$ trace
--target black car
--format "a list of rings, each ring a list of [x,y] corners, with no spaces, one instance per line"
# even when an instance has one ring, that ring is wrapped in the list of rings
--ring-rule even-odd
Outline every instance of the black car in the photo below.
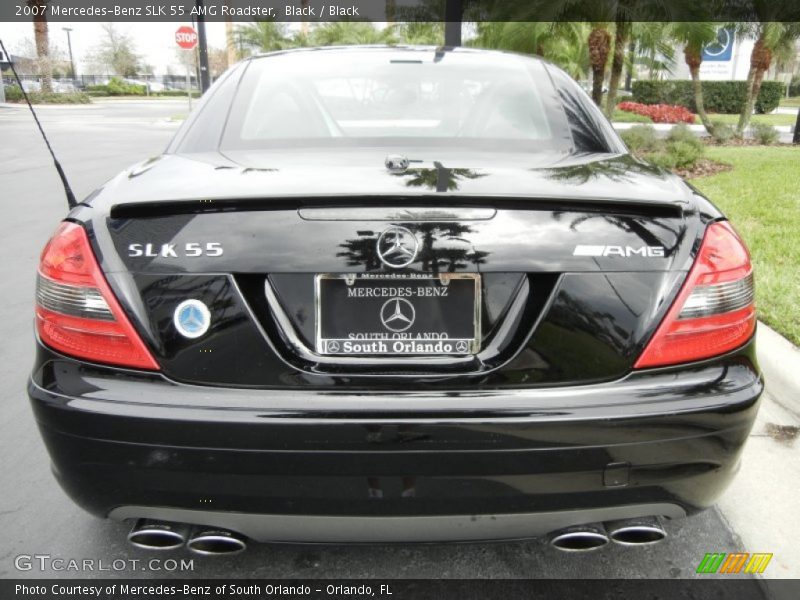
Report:
[[[334,542],[516,539],[552,533],[555,547],[589,549],[609,542],[648,543],[665,536],[658,520],[688,516],[711,506],[733,478],[764,387],[754,352],[755,313],[751,259],[740,237],[713,204],[676,176],[633,157],[592,101],[563,71],[541,60],[510,54],[464,49],[371,47],[297,50],[254,57],[230,69],[208,92],[163,154],[122,172],[73,209],[42,252],[36,299],[37,358],[29,384],[30,399],[60,485],[75,502],[98,517],[136,521],[130,540],[143,547],[188,547],[208,553],[244,549],[245,540]]]

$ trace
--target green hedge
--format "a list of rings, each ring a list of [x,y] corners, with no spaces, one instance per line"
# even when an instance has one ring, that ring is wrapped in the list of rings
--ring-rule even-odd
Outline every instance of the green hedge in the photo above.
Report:
[[[696,110],[691,80],[654,81],[642,80],[633,83],[632,97],[634,101],[646,104],[675,104],[684,106],[695,112]],[[702,81],[705,108],[708,112],[730,114],[740,113],[744,105],[746,94],[746,81]],[[784,82],[764,81],[756,102],[756,113],[767,113],[777,108],[786,90]]]
[[[138,96],[144,96],[146,93],[146,87],[142,85],[130,84],[117,77],[112,77],[108,84],[102,85],[87,85],[85,91],[88,93],[97,96],[127,96],[131,95]]]
[[[23,101],[23,94],[21,89],[17,84],[13,84],[5,87],[5,97],[7,102],[18,102]]]
[[[184,90],[165,90],[163,91],[154,93],[153,95],[164,97],[187,97],[188,93]],[[200,96],[198,91],[192,90],[192,97],[197,98]]]
[[[33,104],[86,104],[91,102],[90,98],[87,94],[79,92],[63,93],[28,92],[28,97]],[[7,102],[24,102],[24,97],[20,88],[16,85],[12,85],[5,88],[6,98]]]
[[[789,96],[800,96],[800,75],[795,75],[792,80],[789,87]]]

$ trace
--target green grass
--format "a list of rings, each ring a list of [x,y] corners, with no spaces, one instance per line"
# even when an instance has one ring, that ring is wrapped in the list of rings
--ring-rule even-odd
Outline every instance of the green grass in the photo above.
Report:
[[[783,98],[780,102],[780,107],[800,107],[800,96],[792,96],[794,97]]]
[[[614,113],[611,119],[612,122],[633,123],[652,123],[652,121],[649,117],[630,112],[615,109]]]
[[[796,115],[778,114],[757,114],[752,116],[751,123],[763,123],[775,126],[794,125],[796,120]],[[720,121],[734,126],[738,123],[739,115],[725,114],[709,114],[709,118],[713,121]]]
[[[734,170],[705,178],[698,178],[691,181],[728,216],[749,245],[756,271],[756,284],[759,318],[796,344],[800,345],[800,240],[800,187],[798,183],[798,166],[800,162],[800,147],[712,147],[707,150],[708,158],[733,164]]]

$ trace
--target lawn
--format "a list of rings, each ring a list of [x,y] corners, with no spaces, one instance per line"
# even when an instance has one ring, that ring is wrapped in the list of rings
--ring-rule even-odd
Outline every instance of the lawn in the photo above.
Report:
[[[692,179],[692,183],[711,199],[731,220],[749,245],[756,271],[756,283],[759,318],[788,338],[796,345],[800,345],[800,237],[800,188],[798,174],[800,162],[800,148],[796,147],[713,147],[708,149],[707,157],[732,164],[734,170],[705,178]]]
[[[615,109],[613,116],[611,119],[612,122],[633,123],[652,123],[652,121],[649,117],[626,111],[623,111],[619,109]]]
[[[752,116],[751,123],[765,123],[774,126],[794,125],[796,121],[796,115],[782,114],[773,114],[761,115],[757,114]],[[652,120],[648,117],[616,109],[612,119],[613,122],[633,123],[652,123]],[[725,114],[710,114],[711,121],[720,121],[734,126],[738,123],[739,115]],[[696,118],[694,123],[699,124],[700,120]]]
[[[786,114],[757,114],[752,116],[751,123],[763,123],[775,126],[795,125],[796,120],[796,115]],[[739,115],[723,114],[710,114],[709,116],[712,121],[720,121],[732,125],[736,125],[739,119]]]
[[[800,107],[800,96],[793,96],[791,97],[785,98],[780,101],[780,107]]]

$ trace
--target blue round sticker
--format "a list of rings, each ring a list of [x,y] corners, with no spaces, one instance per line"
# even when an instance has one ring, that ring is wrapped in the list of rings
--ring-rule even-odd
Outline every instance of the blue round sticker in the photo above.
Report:
[[[175,327],[180,334],[188,338],[197,338],[206,333],[210,325],[211,318],[209,309],[202,301],[191,299],[180,303],[175,310],[173,319]]]

